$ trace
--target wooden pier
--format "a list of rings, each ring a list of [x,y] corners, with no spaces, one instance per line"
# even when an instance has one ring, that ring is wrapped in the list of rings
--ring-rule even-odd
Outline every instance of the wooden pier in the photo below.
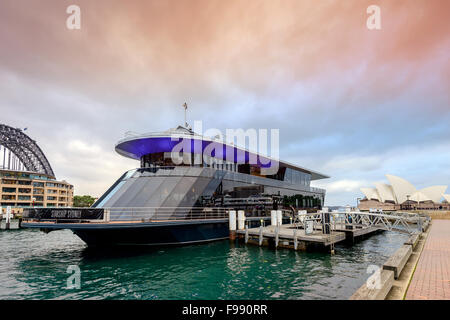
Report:
[[[244,211],[238,211],[237,220],[235,211],[229,211],[230,223],[230,239],[234,241],[236,237],[246,243],[277,248],[288,248],[296,250],[323,249],[334,252],[334,244],[344,241],[351,244],[360,239],[381,231],[394,231],[412,234],[418,228],[425,226],[427,221],[418,216],[392,215],[380,213],[347,212],[341,213],[327,211],[307,214],[299,212],[299,217],[289,217],[290,222],[286,224],[286,217],[283,217],[281,210],[271,211],[270,225],[266,225],[267,218],[258,222],[255,218],[246,218]],[[411,224],[416,225],[412,229]]]
[[[286,248],[297,250],[307,250],[311,248],[321,249],[326,249],[331,247],[336,243],[345,240],[345,233],[339,232],[333,232],[330,234],[324,234],[322,231],[314,230],[312,234],[306,234],[304,229],[296,229],[292,223],[279,226],[274,226],[270,225],[266,227],[251,228],[247,228],[244,230],[238,230],[237,233],[240,239],[244,239],[245,243],[255,244],[263,246]]]
[[[304,229],[298,228],[293,224],[284,224],[286,225],[274,226],[270,225],[265,227],[247,228],[244,230],[237,230],[238,237],[246,243],[277,248],[287,248],[297,250],[305,250],[314,249],[333,250],[335,244],[343,241],[353,243],[359,237],[365,236],[381,230],[374,227],[336,230],[331,231],[330,234],[324,234],[322,230],[315,228],[313,232],[307,235]]]

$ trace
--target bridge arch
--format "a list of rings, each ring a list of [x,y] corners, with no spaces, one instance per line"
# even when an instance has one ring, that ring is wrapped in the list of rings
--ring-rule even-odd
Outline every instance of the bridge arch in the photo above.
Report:
[[[0,144],[3,148],[3,154],[0,162],[3,161],[3,169],[12,169],[11,162],[11,157],[14,156],[23,166],[26,171],[27,171],[45,174],[55,179],[55,176],[50,164],[45,155],[36,142],[24,133],[21,129],[14,128],[0,123]],[[6,154],[8,152],[8,160],[5,164]]]

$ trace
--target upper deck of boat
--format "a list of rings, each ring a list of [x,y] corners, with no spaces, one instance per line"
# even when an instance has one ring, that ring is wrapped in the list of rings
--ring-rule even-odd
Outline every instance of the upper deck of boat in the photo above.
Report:
[[[224,160],[232,159],[234,163],[247,163],[252,157],[257,160],[258,164],[263,167],[268,163],[271,165],[275,164],[279,167],[284,167],[307,173],[311,175],[311,180],[316,180],[329,178],[329,176],[319,172],[284,161],[255,152],[250,151],[242,147],[224,141],[229,141],[225,139],[212,138],[200,135],[185,127],[180,126],[176,128],[161,132],[151,132],[142,134],[128,133],[126,137],[118,141],[115,147],[116,152],[131,159],[140,160],[144,155],[161,152],[171,152],[178,143],[183,140],[190,143],[192,153],[204,153],[206,148],[212,150],[211,143],[215,150],[213,156]]]

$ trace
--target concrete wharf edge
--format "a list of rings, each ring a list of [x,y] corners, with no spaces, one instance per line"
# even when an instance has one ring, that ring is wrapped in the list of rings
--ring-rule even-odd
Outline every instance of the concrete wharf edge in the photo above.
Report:
[[[396,280],[400,277],[399,276],[410,257],[412,252],[412,246],[410,245],[404,245],[398,249],[384,264],[383,266],[383,270],[392,270],[394,273],[394,277]]]
[[[352,300],[399,300],[404,299],[415,270],[429,233],[428,230],[431,222],[423,226],[422,231],[424,232],[411,235],[404,245],[393,254],[382,267],[381,276],[381,288],[370,290],[365,282],[349,299]],[[400,263],[407,256],[407,258],[400,271],[397,267],[398,274],[396,279],[394,269],[395,263],[391,269],[389,266],[394,260]],[[392,280],[385,275],[383,276],[383,272],[392,272]],[[410,271],[407,275],[405,270],[408,265]],[[399,277],[407,278],[400,281]],[[385,264],[387,267],[385,270]]]
[[[371,287],[365,283],[363,286],[362,286],[351,296],[349,300],[384,300],[388,294],[394,282],[394,272],[391,270],[380,270],[380,282],[378,288],[374,283]]]

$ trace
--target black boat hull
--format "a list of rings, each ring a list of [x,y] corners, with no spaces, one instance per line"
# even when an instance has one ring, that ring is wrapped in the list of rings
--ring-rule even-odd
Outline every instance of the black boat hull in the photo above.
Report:
[[[34,228],[39,228],[48,231],[66,229],[70,229],[89,246],[135,245],[151,245],[155,246],[178,245],[190,244],[206,242],[229,238],[228,219],[221,219],[219,220],[208,220],[167,222],[141,223],[121,223],[99,224],[72,224],[66,223],[52,224],[48,224],[44,227],[42,223],[24,223],[23,227]]]

